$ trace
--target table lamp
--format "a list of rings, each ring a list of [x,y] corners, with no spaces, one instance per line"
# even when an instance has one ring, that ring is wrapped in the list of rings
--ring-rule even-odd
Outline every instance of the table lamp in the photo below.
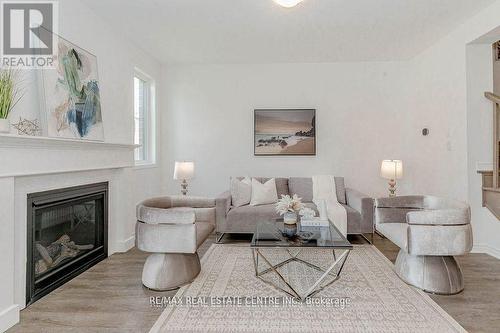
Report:
[[[175,163],[174,176],[174,180],[181,180],[181,191],[182,195],[187,195],[188,190],[187,189],[188,185],[187,180],[193,179],[194,177],[194,162],[189,162],[185,161],[181,162],[176,161]]]
[[[381,177],[389,180],[389,196],[392,197],[396,196],[396,179],[401,179],[403,176],[403,162],[400,160],[383,160],[381,166]]]

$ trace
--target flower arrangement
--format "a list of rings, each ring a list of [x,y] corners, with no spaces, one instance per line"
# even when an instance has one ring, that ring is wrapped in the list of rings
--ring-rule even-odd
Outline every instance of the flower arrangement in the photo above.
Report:
[[[276,205],[276,212],[280,214],[280,215],[284,215],[289,212],[292,213],[296,213],[300,211],[300,210],[304,208],[304,204],[301,202],[301,198],[299,198],[295,193],[293,196],[287,195],[282,195],[281,199],[279,199]]]

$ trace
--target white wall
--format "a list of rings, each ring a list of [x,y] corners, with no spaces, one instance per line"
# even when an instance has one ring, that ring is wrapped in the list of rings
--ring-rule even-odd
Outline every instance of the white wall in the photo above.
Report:
[[[2,261],[0,291],[0,332],[18,321],[19,308],[24,306],[24,281],[25,257],[19,255],[25,253],[26,239],[22,237],[26,219],[25,213],[26,193],[33,189],[37,191],[56,187],[103,181],[110,181],[110,253],[126,250],[133,246],[136,202],[150,196],[158,195],[160,191],[160,169],[156,166],[148,168],[126,168],[133,165],[133,151],[127,153],[122,146],[105,145],[93,151],[93,146],[84,144],[75,150],[74,143],[68,146],[53,144],[46,148],[42,146],[15,148],[4,143],[10,140],[0,138],[0,149],[3,159],[15,158],[21,163],[31,160],[35,154],[40,163],[23,164],[22,172],[13,175],[11,163],[0,163],[0,186],[2,199],[0,203],[2,232],[0,238],[0,263]],[[78,0],[59,1],[60,35],[97,56],[99,72],[105,143],[133,144],[133,81],[134,67],[138,67],[156,80],[157,89],[161,89],[161,65],[157,60],[146,54],[126,39],[126,32],[116,31]],[[27,94],[18,106],[12,116],[14,120],[21,114],[37,115],[40,111],[37,96],[36,75],[27,75]],[[84,157],[73,169],[67,167],[66,159],[74,157],[80,148]],[[108,156],[116,156],[120,164],[106,169]],[[42,174],[60,170],[63,165],[63,173],[49,175]],[[85,171],[93,168],[107,170],[93,171]]]
[[[497,28],[500,24],[500,2],[498,1],[473,17],[440,41],[414,59],[418,95],[413,114],[433,122],[434,126],[443,129],[441,137],[435,141],[436,150],[434,154],[416,154],[428,162],[435,158],[441,161],[439,165],[426,168],[430,171],[434,170],[439,173],[452,192],[468,200],[471,205],[474,235],[475,251],[489,253],[500,258],[500,223],[481,203],[481,177],[477,172],[477,165],[492,164],[492,105],[484,96],[484,92],[493,90],[493,71],[491,43],[500,39],[500,32]]]
[[[476,171],[476,163],[491,163],[491,107],[482,96],[485,88],[492,89],[491,47],[488,59],[485,47],[466,59],[466,45],[500,25],[500,1],[497,1],[450,33],[431,47],[407,62],[313,64],[222,65],[167,66],[163,71],[166,113],[162,123],[164,148],[162,158],[164,192],[178,192],[178,184],[171,179],[174,160],[191,159],[196,162],[196,177],[191,184],[192,194],[214,195],[226,189],[230,175],[296,176],[329,173],[345,176],[347,184],[374,196],[385,195],[386,184],[378,175],[380,159],[399,158],[405,161],[405,176],[400,182],[399,194],[417,193],[438,195],[469,201],[472,206],[476,250],[497,254],[500,247],[500,223],[480,203],[480,177]],[[317,157],[253,157],[253,108],[281,108],[285,107],[312,107],[317,109],[318,147]],[[467,61],[483,63],[476,69],[469,67],[472,71],[479,74],[471,78],[480,82],[467,83]],[[423,127],[430,128],[430,135],[425,137],[420,132]]]
[[[386,181],[379,178],[380,160],[390,158],[400,158],[406,160],[412,154],[407,149],[405,133],[421,131],[405,122],[409,111],[407,99],[411,78],[408,65],[404,63],[340,63],[336,64],[210,65],[201,65],[169,67],[164,70],[166,113],[162,122],[164,149],[163,161],[165,192],[178,193],[178,184],[171,179],[175,160],[195,160],[196,178],[191,183],[192,194],[216,195],[228,188],[229,177],[234,175],[267,176],[310,176],[316,174],[332,174],[345,176],[347,185],[369,193],[383,194],[386,190]],[[317,157],[254,157],[253,152],[253,110],[257,108],[316,108]],[[401,183],[401,192],[410,191],[413,170],[410,163],[405,179]]]
[[[152,77],[155,81],[157,92],[161,87],[161,64],[152,56],[144,52],[126,39],[126,33],[116,30],[78,0],[59,1],[59,25],[60,35],[97,56],[101,91],[101,102],[105,142],[133,144],[134,123],[133,112],[133,83],[134,69],[138,68]],[[123,208],[128,210],[127,220],[124,224],[123,235],[125,239],[134,236],[135,214],[135,203],[147,197],[159,194],[160,186],[158,179],[160,175],[159,166],[144,168],[134,168],[123,171],[123,191],[121,195],[129,199],[124,201]],[[160,103],[156,105],[158,121],[161,113]],[[157,150],[160,150],[161,142],[157,139]]]

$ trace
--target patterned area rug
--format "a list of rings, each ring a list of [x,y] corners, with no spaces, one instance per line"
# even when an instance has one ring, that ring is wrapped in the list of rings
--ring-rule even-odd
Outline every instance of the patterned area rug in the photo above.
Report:
[[[348,258],[340,278],[322,290],[306,303],[295,302],[285,293],[256,278],[251,249],[247,246],[213,244],[202,259],[202,271],[192,284],[180,288],[175,297],[157,301],[166,308],[149,332],[441,332],[466,332],[462,327],[423,292],[404,283],[393,271],[393,264],[372,245],[355,245]],[[317,271],[301,263],[295,263],[280,267],[280,273],[291,281],[294,287],[306,289],[317,276]],[[332,250],[305,249],[298,256],[321,267],[326,267],[332,263]],[[286,257],[285,249],[266,249],[264,253],[274,265]],[[266,268],[259,260],[259,270]],[[272,280],[275,274],[266,274]]]

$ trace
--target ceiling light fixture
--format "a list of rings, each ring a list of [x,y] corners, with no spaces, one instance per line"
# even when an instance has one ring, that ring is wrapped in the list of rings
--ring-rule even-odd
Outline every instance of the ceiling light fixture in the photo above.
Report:
[[[304,0],[274,0],[275,2],[283,7],[287,8],[291,8],[296,6],[297,5]]]

